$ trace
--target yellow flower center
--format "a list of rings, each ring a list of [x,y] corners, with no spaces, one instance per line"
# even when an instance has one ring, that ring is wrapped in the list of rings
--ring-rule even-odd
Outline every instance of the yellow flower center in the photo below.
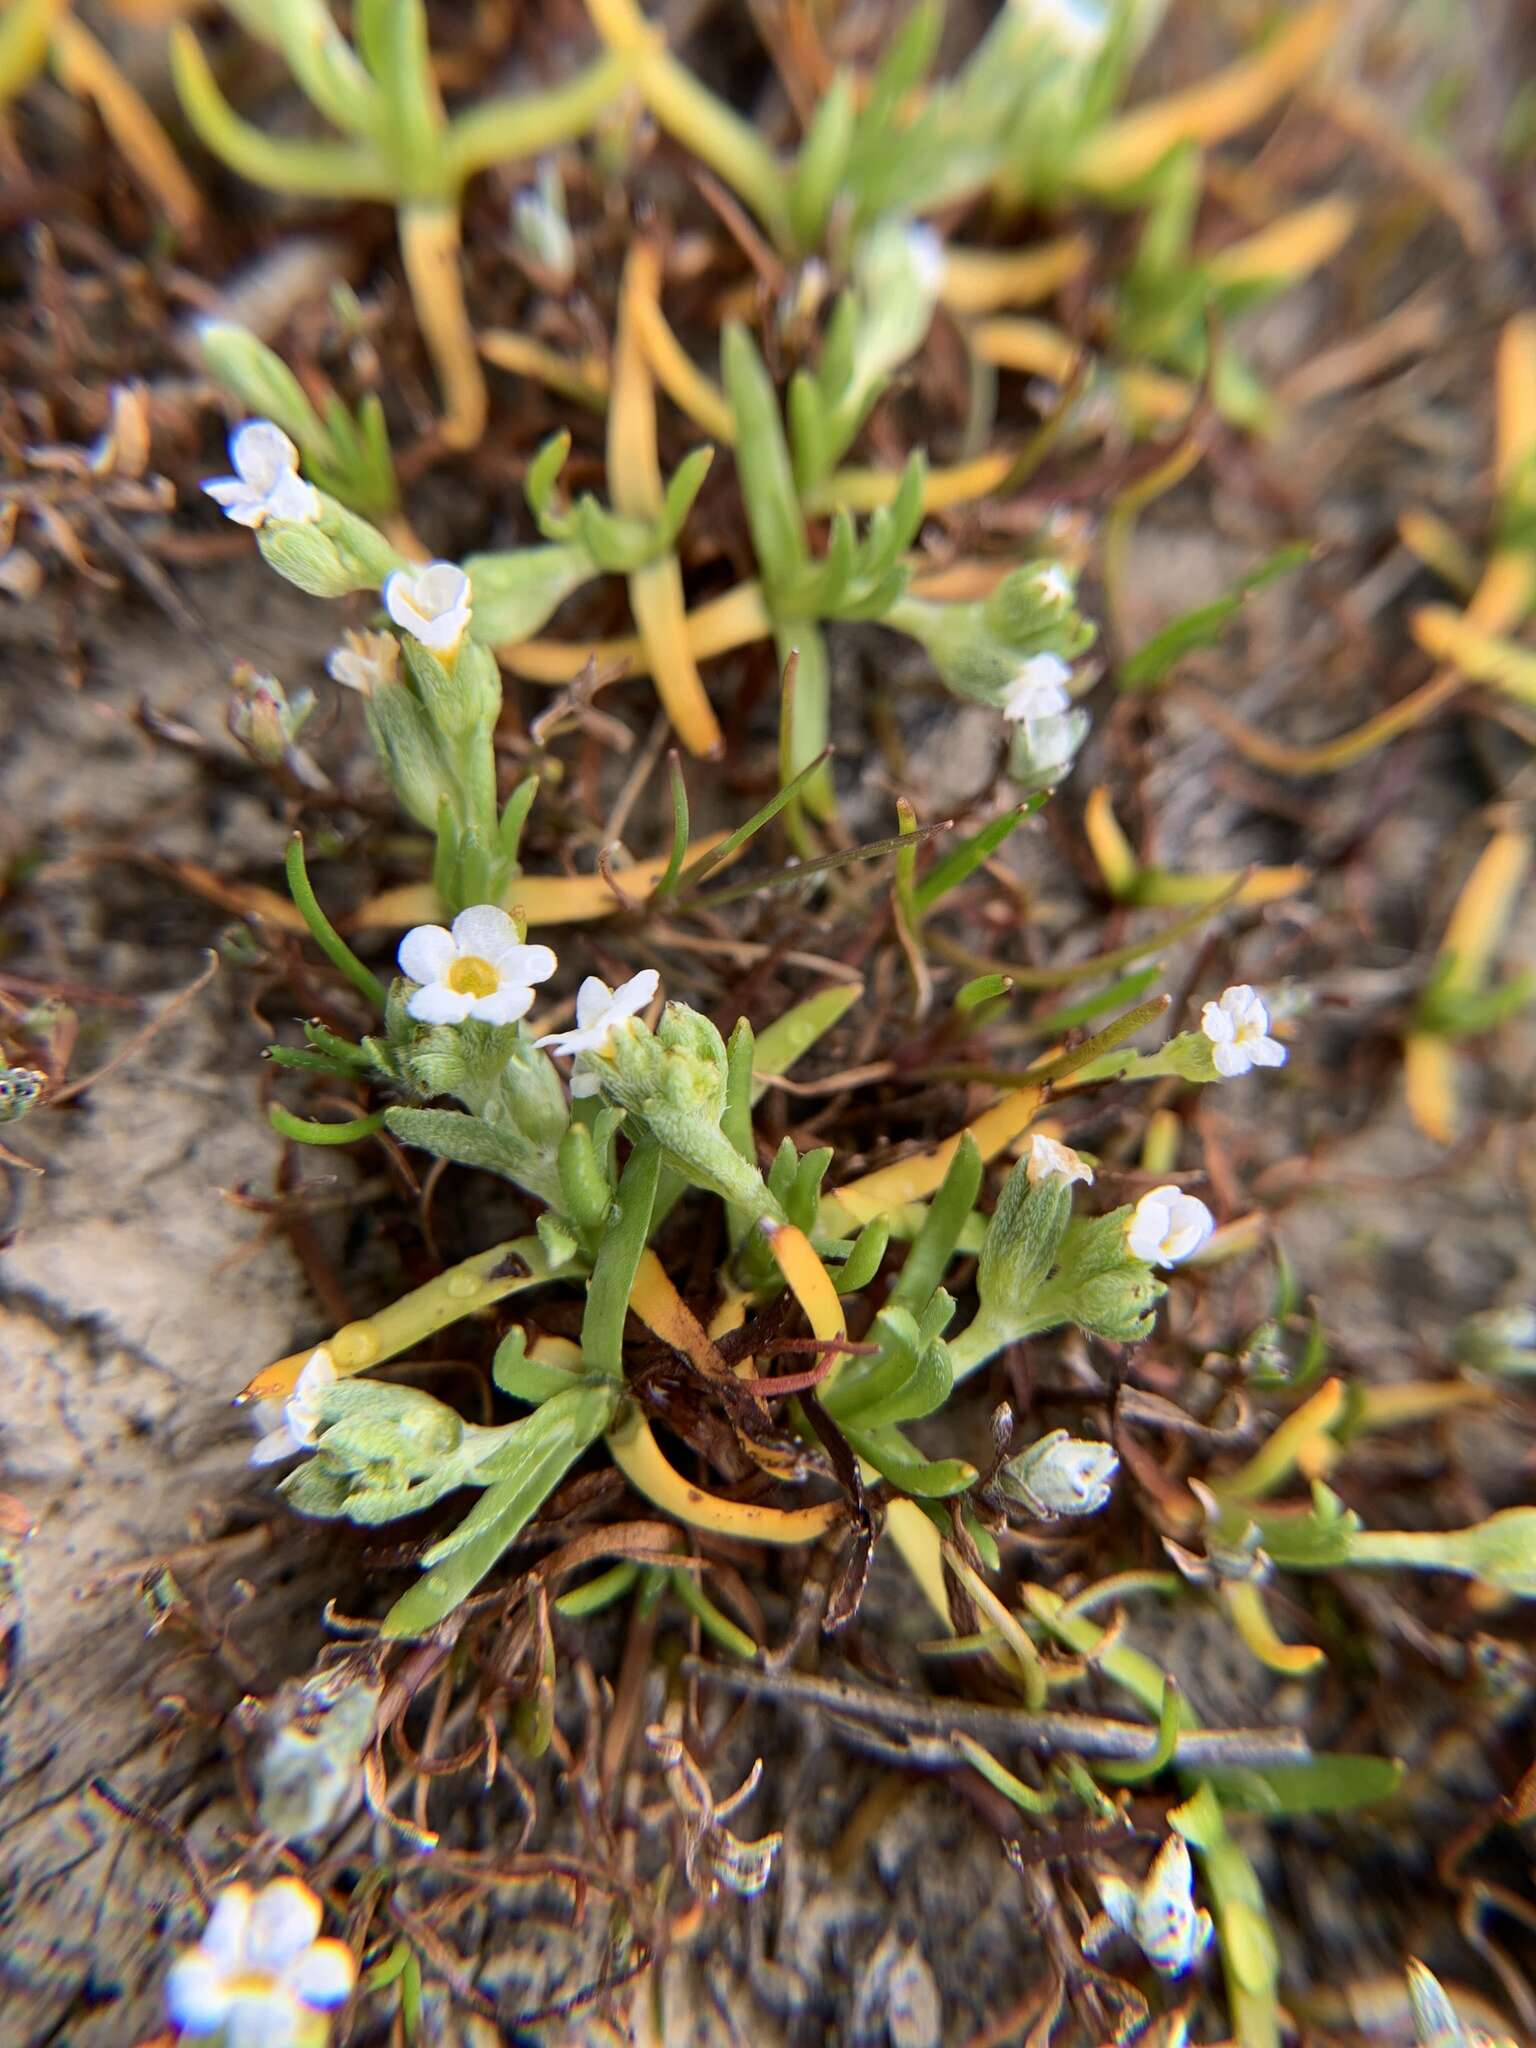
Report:
[[[453,992],[477,999],[493,995],[498,991],[500,982],[497,970],[487,961],[479,956],[463,955],[454,959],[447,976],[447,985]]]

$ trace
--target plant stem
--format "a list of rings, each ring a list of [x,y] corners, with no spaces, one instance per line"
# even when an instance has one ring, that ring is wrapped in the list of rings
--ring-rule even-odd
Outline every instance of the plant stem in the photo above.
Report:
[[[411,201],[399,207],[398,236],[406,279],[426,347],[434,365],[444,401],[443,440],[450,449],[467,449],[477,445],[484,431],[489,400],[465,300],[461,256],[461,224],[457,198],[444,201]]]

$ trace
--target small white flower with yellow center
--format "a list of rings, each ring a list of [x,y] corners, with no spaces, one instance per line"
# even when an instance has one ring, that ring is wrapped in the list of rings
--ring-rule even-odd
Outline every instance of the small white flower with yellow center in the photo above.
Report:
[[[228,450],[235,475],[206,481],[202,487],[232,521],[252,529],[262,527],[269,519],[305,524],[319,519],[322,507],[316,488],[298,475],[298,450],[290,437],[271,421],[256,419],[243,424],[229,437]]]
[[[1219,1075],[1232,1079],[1246,1074],[1255,1066],[1270,1068],[1283,1065],[1287,1057],[1286,1048],[1269,1035],[1270,1018],[1262,999],[1250,984],[1228,986],[1217,1000],[1203,1005],[1200,1027],[1212,1046],[1212,1060]]]
[[[249,1457],[252,1465],[264,1465],[277,1462],[315,1444],[320,1424],[319,1403],[325,1392],[336,1383],[337,1374],[329,1351],[321,1346],[311,1354],[284,1403],[264,1402],[258,1405],[257,1419],[264,1432]]]
[[[1070,666],[1056,654],[1038,653],[1025,660],[1005,688],[1001,707],[1005,718],[1012,723],[1031,723],[1059,716],[1071,708],[1071,698],[1066,686],[1071,674]]]
[[[1174,1977],[1186,1973],[1210,1945],[1214,1932],[1210,1913],[1194,1906],[1193,1871],[1188,1845],[1180,1835],[1172,1835],[1157,1855],[1141,1885],[1133,1886],[1111,1875],[1097,1880],[1104,1911],[1085,1936],[1085,1947],[1098,1948],[1113,1929],[1130,1936],[1161,1976]]]
[[[398,667],[400,648],[394,637],[383,632],[347,631],[341,644],[333,649],[327,659],[326,670],[334,681],[367,697],[394,680]]]
[[[461,1023],[471,1019],[498,1025],[512,1024],[532,1008],[534,988],[556,972],[557,958],[549,946],[524,944],[512,916],[492,905],[479,905],[460,912],[450,928],[419,926],[406,933],[396,955],[402,974],[419,985],[407,999],[406,1010],[416,1021],[434,1025]]]
[[[180,2035],[194,2039],[218,2039],[224,2048],[291,2048],[324,2037],[320,2016],[346,2002],[357,1976],[352,1950],[336,1939],[318,1939],[323,1907],[313,1892],[297,1878],[278,1878],[256,1893],[246,1883],[232,1883],[221,1892],[197,1945],[183,1951],[172,1964],[166,1982],[166,2012]]]
[[[1031,1137],[1025,1171],[1030,1185],[1038,1187],[1045,1180],[1056,1176],[1070,1184],[1080,1182],[1091,1185],[1094,1179],[1093,1170],[1076,1150],[1043,1134],[1037,1133]]]
[[[383,605],[395,624],[442,658],[454,654],[468,629],[471,617],[471,585],[465,572],[455,564],[439,560],[417,570],[402,569],[391,572],[382,585]]]
[[[1149,1190],[1138,1202],[1126,1227],[1126,1244],[1132,1256],[1152,1265],[1172,1267],[1191,1257],[1212,1236],[1216,1221],[1204,1203],[1169,1184]]]
[[[577,995],[575,1028],[537,1039],[536,1045],[562,1056],[601,1054],[614,1034],[649,1005],[657,993],[660,978],[655,969],[644,969],[614,991],[600,977],[588,976],[582,983]],[[598,1093],[601,1077],[579,1066],[572,1072],[571,1091],[575,1098]]]

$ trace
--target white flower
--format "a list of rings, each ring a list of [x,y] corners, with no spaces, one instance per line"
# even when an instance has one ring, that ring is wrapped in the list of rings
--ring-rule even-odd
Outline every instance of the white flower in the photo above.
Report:
[[[1059,716],[1071,707],[1071,698],[1065,686],[1071,674],[1070,666],[1056,654],[1040,653],[1026,659],[1005,688],[1002,704],[1003,715],[1011,722],[1031,722]]]
[[[221,1892],[198,1943],[180,1954],[170,1968],[166,1985],[166,2011],[176,2030],[195,2039],[217,2036],[225,2048],[290,2048],[315,2035],[311,2015],[345,2004],[356,1978],[356,1961],[344,1942],[317,1938],[322,1919],[321,1902],[305,1884],[295,1878],[278,1878],[256,1893],[246,1883],[232,1883]]]
[[[271,421],[257,419],[243,424],[229,438],[228,449],[235,476],[207,480],[202,487],[233,522],[256,529],[270,519],[307,524],[320,518],[321,506],[317,490],[298,475],[298,450],[290,438]]]
[[[535,1043],[559,1055],[595,1054],[603,1051],[612,1035],[653,1001],[660,981],[655,969],[645,969],[614,990],[598,977],[589,975],[582,983],[577,995],[575,1028],[545,1036]],[[598,1092],[600,1084],[598,1076],[576,1069],[571,1080],[572,1096],[588,1096]]]
[[[1171,1267],[1189,1258],[1212,1235],[1216,1222],[1204,1203],[1169,1184],[1149,1190],[1138,1202],[1126,1228],[1127,1246],[1132,1256],[1149,1264]]]
[[[1093,1171],[1079,1153],[1072,1148],[1040,1133],[1031,1137],[1025,1173],[1031,1186],[1039,1186],[1047,1177],[1060,1177],[1069,1184],[1080,1181],[1092,1185],[1094,1178]]]
[[[535,985],[547,980],[556,971],[556,956],[548,946],[523,944],[513,918],[497,907],[482,904],[459,912],[450,929],[422,925],[406,933],[396,955],[402,974],[421,985],[409,996],[406,1008],[412,1017],[427,1024],[460,1023],[468,1019],[503,1025],[517,1021],[532,1007]]]
[[[1134,1887],[1115,1877],[1098,1879],[1106,1920],[1134,1940],[1161,1976],[1174,1977],[1188,1971],[1212,1941],[1213,1929],[1210,1913],[1193,1905],[1193,1864],[1184,1838],[1173,1834],[1157,1854],[1142,1884]]]
[[[1061,563],[1053,563],[1038,572],[1032,579],[1034,588],[1042,600],[1064,610],[1073,602],[1074,588],[1071,576]]]
[[[333,649],[327,659],[326,668],[332,679],[366,697],[393,680],[397,672],[399,657],[399,644],[390,634],[364,631],[347,631],[341,645]]]
[[[1278,1067],[1286,1063],[1286,1048],[1268,1034],[1270,1019],[1264,1004],[1253,986],[1242,984],[1228,987],[1217,1001],[1207,1002],[1202,1009],[1201,1028],[1212,1047],[1212,1059],[1218,1073],[1227,1079],[1247,1074],[1254,1066]]]
[[[936,297],[942,286],[946,262],[945,248],[942,236],[928,223],[917,223],[906,229],[906,248],[909,265],[922,291],[929,297]]]
[[[319,1403],[326,1390],[336,1383],[337,1375],[330,1353],[322,1346],[310,1355],[285,1403],[263,1402],[257,1408],[257,1419],[264,1432],[251,1454],[250,1462],[255,1465],[274,1463],[314,1444],[320,1424]]]
[[[436,561],[418,570],[395,570],[386,578],[382,588],[383,603],[392,621],[440,656],[454,653],[469,626],[471,614],[471,585],[465,572],[452,562]]]
[[[1070,54],[1086,58],[1097,54],[1106,40],[1109,23],[1104,9],[1090,0],[1023,0],[1024,10],[1038,28],[1050,35]]]
[[[1004,1488],[1040,1519],[1093,1514],[1108,1504],[1119,1462],[1116,1452],[1107,1443],[1071,1437],[1065,1429],[1055,1429],[1004,1467]]]

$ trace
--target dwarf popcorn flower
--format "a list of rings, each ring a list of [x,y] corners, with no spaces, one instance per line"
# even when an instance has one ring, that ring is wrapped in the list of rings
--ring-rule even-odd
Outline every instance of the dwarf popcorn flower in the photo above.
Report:
[[[251,1464],[263,1465],[279,1461],[313,1445],[320,1425],[319,1403],[325,1392],[337,1381],[336,1371],[329,1351],[321,1346],[310,1355],[285,1403],[262,1402],[256,1412],[264,1433],[249,1456]]]
[[[1171,1267],[1187,1259],[1205,1243],[1215,1229],[1215,1219],[1205,1204],[1170,1184],[1150,1189],[1137,1204],[1126,1226],[1126,1244],[1132,1256],[1151,1265]]]
[[[202,486],[233,522],[255,529],[272,520],[306,524],[319,519],[322,508],[317,490],[298,475],[298,451],[291,438],[270,420],[252,420],[239,427],[228,439],[229,456],[236,475],[206,481]]]
[[[327,672],[334,681],[367,697],[394,680],[399,663],[399,643],[388,633],[349,630],[344,636],[342,644],[333,649],[326,661]]]
[[[1058,1177],[1070,1184],[1080,1181],[1091,1186],[1094,1179],[1093,1170],[1076,1150],[1038,1132],[1031,1138],[1027,1157],[1026,1172],[1030,1185],[1037,1186],[1050,1177]]]
[[[381,590],[385,609],[396,625],[441,657],[454,654],[468,629],[471,616],[471,586],[466,573],[453,562],[435,561],[418,570],[394,570],[385,580]]]
[[[1141,1885],[1134,1886],[1110,1875],[1098,1879],[1105,1926],[1095,1923],[1084,1943],[1096,1946],[1115,1928],[1133,1939],[1161,1976],[1176,1977],[1188,1971],[1209,1946],[1214,1932],[1210,1913],[1194,1906],[1192,1865],[1188,1847],[1182,1836],[1172,1835],[1158,1853]]]
[[[402,974],[419,985],[407,999],[406,1010],[416,1021],[436,1025],[461,1023],[470,1019],[498,1025],[512,1024],[532,1007],[535,985],[547,981],[557,968],[556,956],[548,946],[524,944],[513,918],[493,905],[479,905],[460,912],[449,929],[422,925],[406,933],[396,955]]]
[[[535,1044],[563,1057],[604,1052],[610,1039],[653,1000],[660,983],[656,969],[644,969],[614,991],[600,977],[588,976],[578,990],[575,1028],[541,1037]],[[599,1077],[577,1068],[571,1076],[572,1096],[588,1096],[599,1092]]]
[[[1218,1074],[1225,1078],[1236,1078],[1249,1072],[1254,1067],[1278,1067],[1286,1063],[1286,1048],[1268,1034],[1270,1021],[1265,1005],[1252,985],[1241,984],[1228,987],[1217,1000],[1204,1004],[1201,1015],[1201,1029],[1212,1047],[1211,1058]]]
[[[1056,654],[1040,653],[1026,659],[1003,691],[1002,709],[1005,719],[1015,723],[1035,722],[1059,716],[1071,707],[1071,699],[1066,686],[1071,673],[1069,665]]]
[[[1000,1476],[1003,1490],[1041,1520],[1096,1513],[1108,1503],[1119,1464],[1117,1453],[1106,1443],[1071,1437],[1065,1429],[1053,1430],[1019,1456],[1009,1460]]]
[[[221,2040],[226,2048],[291,2048],[323,2038],[317,2027],[318,2016],[346,2002],[356,1978],[356,1962],[350,1950],[337,1939],[318,1939],[323,1907],[314,1893],[298,1879],[280,1877],[256,1893],[246,1883],[232,1883],[221,1892],[198,1943],[177,1956],[166,1979],[166,2008],[171,2022],[184,2037]]]

